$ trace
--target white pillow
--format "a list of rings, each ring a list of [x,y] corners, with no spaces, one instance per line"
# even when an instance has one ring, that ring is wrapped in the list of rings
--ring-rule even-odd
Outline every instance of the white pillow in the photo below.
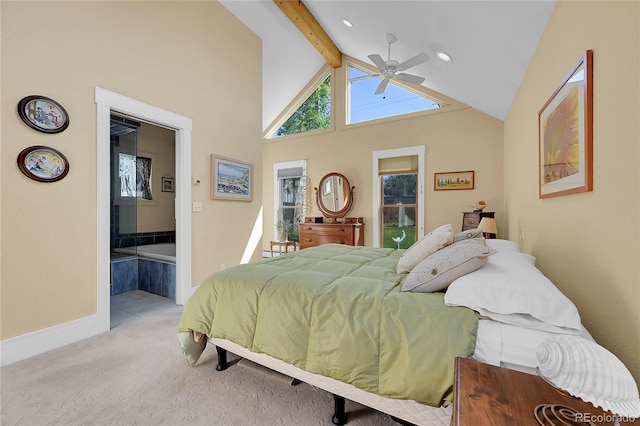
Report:
[[[396,272],[399,274],[411,271],[419,262],[435,252],[449,244],[452,234],[452,224],[446,224],[437,228],[415,243],[403,253],[397,264]]]
[[[402,291],[421,292],[434,292],[446,289],[455,279],[478,269],[487,262],[487,257],[494,251],[485,245],[483,239],[466,239],[458,242],[441,249],[420,262],[411,271],[403,284]]]
[[[500,239],[487,239],[486,244],[497,252],[520,252],[519,243],[508,240]]]
[[[496,321],[538,330],[568,334],[581,334],[581,320],[575,305],[556,288],[554,284],[535,267],[535,257],[519,252],[502,252],[491,255],[483,267],[457,279],[449,286],[445,295],[445,304],[449,306],[466,306]]]
[[[452,236],[452,243],[454,243],[468,239],[480,238],[484,238],[482,234],[482,229],[480,228],[473,228],[475,229],[471,229],[457,233]]]

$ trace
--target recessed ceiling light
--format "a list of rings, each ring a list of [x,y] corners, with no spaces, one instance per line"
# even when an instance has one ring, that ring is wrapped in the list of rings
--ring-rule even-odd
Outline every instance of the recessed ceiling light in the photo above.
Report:
[[[448,54],[444,52],[440,51],[437,51],[436,54],[438,57],[440,59],[444,61],[448,62],[452,61],[452,57]]]
[[[345,18],[346,19],[342,19],[343,24],[348,27],[351,28],[353,25],[349,20]]]

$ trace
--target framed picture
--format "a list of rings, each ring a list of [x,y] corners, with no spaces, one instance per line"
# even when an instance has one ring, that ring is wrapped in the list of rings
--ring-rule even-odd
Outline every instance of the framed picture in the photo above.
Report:
[[[445,190],[470,190],[474,189],[474,171],[460,171],[458,172],[443,172],[434,174],[434,191]]]
[[[592,50],[588,50],[569,73],[539,112],[538,117],[539,139],[539,199],[582,192],[591,191],[593,183],[593,144],[592,140],[593,110]]]
[[[161,191],[164,192],[169,192],[173,193],[174,191],[174,178],[172,177],[164,177],[164,175],[161,179]]]
[[[58,133],[63,131],[69,126],[69,117],[64,107],[52,99],[38,95],[24,97],[18,104],[17,111],[19,116],[28,126],[38,131],[46,133]]]
[[[52,148],[44,146],[32,146],[21,151],[17,158],[17,164],[21,172],[26,176],[36,181],[43,182],[53,182],[61,180],[66,176],[69,170],[69,164],[65,156],[58,151]]]
[[[253,164],[211,154],[211,199],[246,201],[252,201],[252,192]]]

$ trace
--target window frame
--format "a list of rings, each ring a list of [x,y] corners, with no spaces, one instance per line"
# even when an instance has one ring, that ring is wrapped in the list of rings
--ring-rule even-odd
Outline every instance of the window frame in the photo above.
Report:
[[[378,68],[366,67],[361,64],[356,64],[355,61],[348,61],[345,67],[346,72],[345,75],[346,82],[345,91],[345,126],[350,126],[374,122],[378,122],[381,120],[403,118],[441,110],[450,106],[446,102],[432,95],[427,89],[422,86],[408,84],[397,79],[390,80],[389,84],[404,91],[432,102],[437,103],[440,107],[426,109],[374,118],[356,122],[351,122],[351,88],[349,75],[352,67],[362,72],[371,76],[370,79],[378,79]],[[356,78],[360,80],[367,77],[364,76]]]
[[[273,241],[277,240],[278,237],[275,225],[279,219],[279,211],[282,203],[280,191],[280,186],[279,171],[289,169],[294,169],[302,168],[302,177],[307,176],[307,159],[303,160],[296,160],[284,162],[274,163],[273,168],[274,172],[273,177],[273,219],[274,223],[273,230]],[[309,195],[307,191],[304,202],[305,208],[309,203]]]
[[[381,183],[382,177],[379,172],[379,160],[386,158],[413,156],[418,156],[418,162],[416,198],[418,206],[416,213],[417,241],[424,236],[424,212],[425,208],[424,191],[424,175],[425,145],[394,149],[375,151],[372,154],[372,172],[372,188],[381,188]],[[381,247],[381,226],[382,192],[380,189],[373,192],[373,227],[372,246],[377,248]]]
[[[349,72],[349,68],[352,66],[372,75],[378,74],[378,69],[374,66],[350,57],[345,57],[343,62],[345,85],[345,109],[344,114],[346,127],[369,125],[386,121],[393,121],[410,117],[434,114],[468,107],[451,98],[449,98],[422,85],[414,85],[403,82],[397,79],[393,80],[394,85],[404,90],[426,98],[443,106],[437,108],[390,116],[382,118],[353,123],[349,123],[350,109]]]
[[[380,185],[379,190],[381,195],[380,216],[384,218],[384,208],[391,208],[400,210],[400,207],[396,205],[385,204],[384,197],[384,187],[385,185],[384,178],[388,176],[413,175],[416,181],[415,184],[416,193],[415,198],[415,203],[402,205],[402,207],[407,208],[407,207],[415,209],[416,215],[419,210],[420,203],[419,192],[419,179],[418,172],[406,171],[407,172],[379,173],[380,178],[379,181]],[[380,236],[380,246],[383,247],[384,239],[384,221],[380,219],[379,223],[380,229],[379,228]],[[415,241],[418,241],[419,237],[419,231],[418,226],[415,226]]]
[[[335,113],[336,105],[335,98],[336,74],[333,68],[329,64],[325,64],[321,69],[292,101],[263,132],[263,139],[266,141],[275,141],[303,136],[310,134],[317,134],[335,131]],[[324,129],[320,129],[289,135],[270,137],[278,130],[324,81],[329,76],[331,83],[330,94],[331,98],[330,105],[330,126]]]

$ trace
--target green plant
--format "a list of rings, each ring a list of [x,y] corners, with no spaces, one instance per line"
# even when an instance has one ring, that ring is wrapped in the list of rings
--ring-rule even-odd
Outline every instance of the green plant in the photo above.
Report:
[[[281,239],[288,240],[288,236],[292,234],[294,229],[293,225],[290,221],[286,220],[280,220],[274,225],[278,234],[278,238]]]

